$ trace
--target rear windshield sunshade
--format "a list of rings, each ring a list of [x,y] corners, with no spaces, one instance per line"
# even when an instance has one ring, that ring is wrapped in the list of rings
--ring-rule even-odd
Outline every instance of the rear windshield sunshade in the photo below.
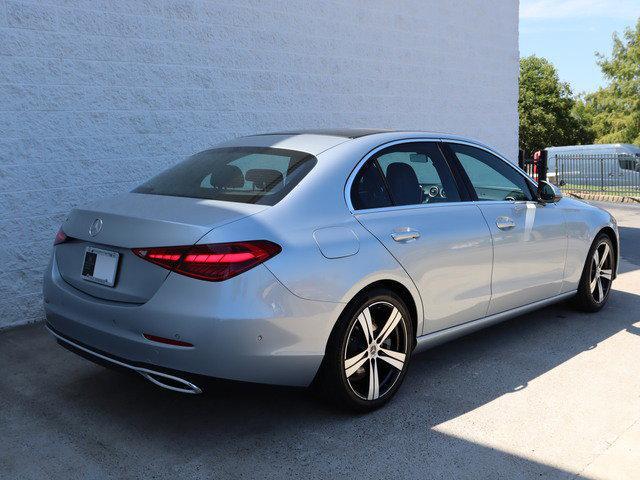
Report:
[[[201,152],[152,178],[132,191],[138,193],[217,200],[266,205],[274,205],[287,195],[314,166],[318,160],[312,155],[303,152],[267,147],[234,147],[212,149]]]

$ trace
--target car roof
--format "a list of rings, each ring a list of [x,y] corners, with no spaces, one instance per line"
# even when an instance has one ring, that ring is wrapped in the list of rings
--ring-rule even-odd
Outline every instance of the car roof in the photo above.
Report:
[[[393,132],[393,130],[383,129],[363,129],[345,128],[341,129],[310,129],[296,130],[258,134],[262,136],[267,135],[284,135],[291,136],[309,134],[353,139],[369,135],[375,135],[373,134]]]
[[[259,134],[236,138],[218,145],[218,147],[254,146],[279,148],[307,152],[315,156],[338,145],[348,142],[358,142],[365,148],[372,147],[396,140],[426,139],[431,140],[459,141],[473,144],[491,151],[501,156],[495,149],[479,141],[463,136],[439,132],[375,129],[313,129],[311,130],[296,130]]]

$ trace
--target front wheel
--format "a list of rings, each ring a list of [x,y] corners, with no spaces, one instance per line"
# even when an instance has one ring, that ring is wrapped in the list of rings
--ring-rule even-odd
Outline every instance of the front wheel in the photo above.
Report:
[[[330,338],[321,375],[320,387],[327,398],[341,406],[360,411],[368,411],[378,408],[388,401],[398,390],[407,371],[413,342],[413,333],[412,320],[404,303],[395,293],[384,290],[377,290],[368,293],[348,307],[342,315]]]
[[[600,234],[594,241],[587,257],[584,267],[576,298],[577,305],[581,310],[589,312],[595,312],[600,310],[605,304],[607,300],[611,289],[615,267],[615,262],[613,245],[609,236],[605,234]]]

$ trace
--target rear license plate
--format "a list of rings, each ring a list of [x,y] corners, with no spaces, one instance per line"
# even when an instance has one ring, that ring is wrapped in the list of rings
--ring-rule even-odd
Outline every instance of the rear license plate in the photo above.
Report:
[[[86,247],[85,254],[82,270],[82,277],[86,280],[111,287],[114,286],[119,257],[119,253],[92,247]]]

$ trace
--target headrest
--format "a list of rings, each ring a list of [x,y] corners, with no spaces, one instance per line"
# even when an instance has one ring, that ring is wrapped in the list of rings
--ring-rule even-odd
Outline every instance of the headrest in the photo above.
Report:
[[[243,188],[245,181],[242,171],[239,167],[232,165],[224,165],[212,172],[211,179],[211,183],[214,188]]]
[[[411,166],[405,163],[399,162],[395,162],[388,165],[386,172],[387,181],[396,204],[401,205],[419,204],[422,203],[422,191],[415,172]]]
[[[245,180],[253,182],[255,188],[266,191],[272,190],[283,182],[284,178],[280,171],[271,169],[251,169],[246,172]]]

